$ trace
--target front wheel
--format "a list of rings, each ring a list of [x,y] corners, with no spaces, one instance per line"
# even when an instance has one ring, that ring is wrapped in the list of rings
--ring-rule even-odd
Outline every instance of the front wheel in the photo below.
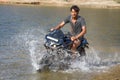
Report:
[[[78,51],[80,55],[81,56],[85,56],[86,55],[85,48],[81,47],[77,49],[79,50]]]

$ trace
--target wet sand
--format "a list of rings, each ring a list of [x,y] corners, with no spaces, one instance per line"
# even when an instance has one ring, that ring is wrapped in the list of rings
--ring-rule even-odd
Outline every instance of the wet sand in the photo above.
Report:
[[[120,65],[118,65],[109,69],[108,70],[108,71],[103,73],[97,74],[95,76],[94,75],[92,80],[120,80]]]

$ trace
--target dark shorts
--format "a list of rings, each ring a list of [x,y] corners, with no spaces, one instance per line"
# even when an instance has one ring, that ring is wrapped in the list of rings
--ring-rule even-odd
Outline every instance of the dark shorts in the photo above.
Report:
[[[81,37],[77,39],[81,40],[80,41],[84,40],[84,37]]]

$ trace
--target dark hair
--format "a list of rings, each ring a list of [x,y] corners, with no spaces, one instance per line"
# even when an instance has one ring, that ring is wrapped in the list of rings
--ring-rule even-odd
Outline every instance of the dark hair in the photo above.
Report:
[[[77,12],[81,11],[80,10],[78,6],[77,5],[73,5],[70,9],[71,12],[73,8],[76,12]]]

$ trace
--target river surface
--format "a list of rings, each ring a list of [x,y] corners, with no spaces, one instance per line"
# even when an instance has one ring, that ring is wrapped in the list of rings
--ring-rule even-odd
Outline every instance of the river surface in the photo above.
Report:
[[[97,9],[81,8],[80,15],[84,17],[86,21],[87,25],[87,32],[86,37],[88,40],[90,49],[86,49],[87,54],[86,56],[86,60],[79,61],[75,61],[71,66],[72,68],[65,70],[57,70],[38,72],[35,70],[41,65],[37,65],[37,59],[40,59],[42,54],[46,53],[46,51],[43,45],[44,43],[44,37],[45,35],[51,27],[55,26],[63,20],[70,14],[69,12],[69,8],[67,7],[54,7],[32,6],[26,6],[6,5],[0,5],[0,80],[91,80],[94,75],[94,74],[99,73],[105,72],[113,66],[120,64],[120,9]],[[63,29],[65,32],[69,31],[69,26],[71,25],[67,24]]]

